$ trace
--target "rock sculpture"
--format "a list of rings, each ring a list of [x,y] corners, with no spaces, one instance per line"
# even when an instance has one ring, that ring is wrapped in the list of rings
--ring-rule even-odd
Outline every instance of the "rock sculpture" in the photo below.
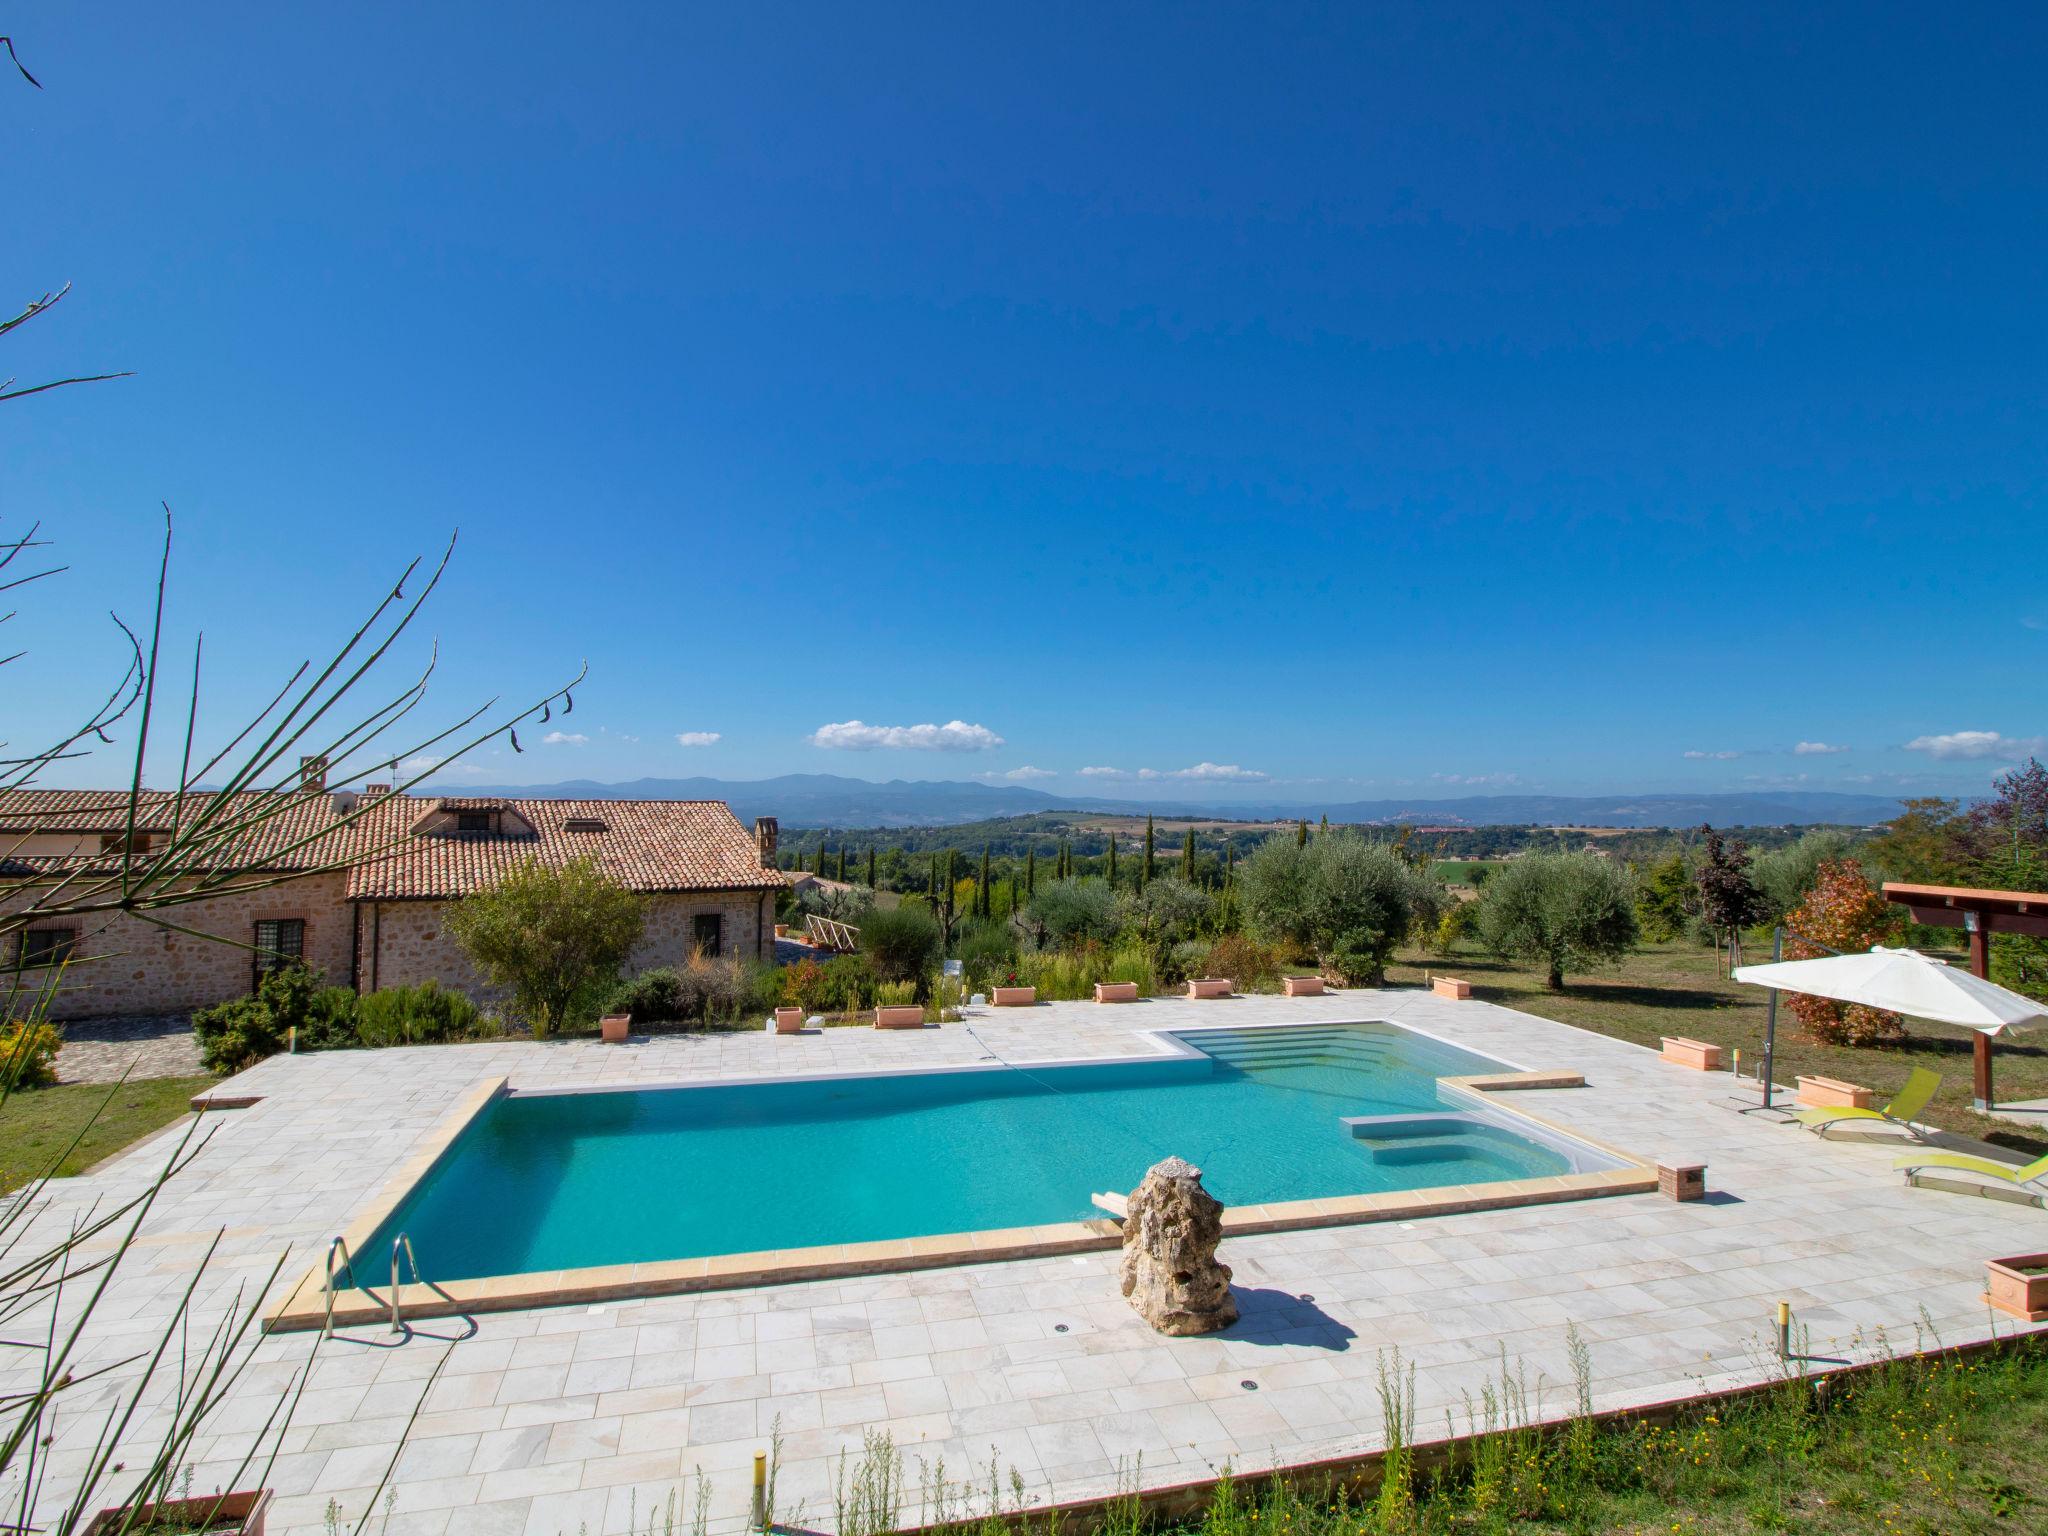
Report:
[[[1222,1235],[1222,1204],[1201,1186],[1201,1171],[1176,1155],[1154,1166],[1130,1196],[1124,1225],[1120,1288],[1139,1315],[1160,1332],[1174,1336],[1198,1335],[1229,1327],[1240,1315],[1228,1288],[1232,1269],[1216,1260],[1216,1251]]]

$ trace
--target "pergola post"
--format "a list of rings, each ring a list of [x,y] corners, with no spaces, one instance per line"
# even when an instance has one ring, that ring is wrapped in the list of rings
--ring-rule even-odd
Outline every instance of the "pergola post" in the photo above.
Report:
[[[1990,945],[1994,931],[2048,937],[2048,893],[2008,891],[1885,882],[1882,893],[1891,902],[1905,907],[1913,921],[1927,925],[1964,928],[1969,938],[1969,968],[1977,977],[1989,980]],[[1973,1037],[1973,1100],[1980,1113],[1994,1108],[1992,1035],[1980,1030]]]

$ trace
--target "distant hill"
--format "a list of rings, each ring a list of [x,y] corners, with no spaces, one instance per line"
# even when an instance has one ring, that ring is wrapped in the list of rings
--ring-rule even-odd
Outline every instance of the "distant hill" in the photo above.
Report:
[[[434,793],[495,794],[547,798],[723,800],[744,820],[771,814],[790,827],[942,826],[1047,811],[1213,816],[1250,821],[1328,816],[1332,822],[1435,824],[1455,826],[1537,825],[1630,828],[1812,824],[1873,825],[1898,815],[1901,803],[1890,797],[1805,791],[1601,796],[1500,795],[1439,799],[1347,801],[1200,801],[1065,797],[1034,789],[969,782],[892,780],[880,783],[828,774],[795,774],[754,781],[728,781],[705,777],[606,784],[585,780],[529,786],[439,786]]]

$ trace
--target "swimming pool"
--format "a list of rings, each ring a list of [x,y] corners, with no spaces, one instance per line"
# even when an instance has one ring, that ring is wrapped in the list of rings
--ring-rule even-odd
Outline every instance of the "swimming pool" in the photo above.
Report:
[[[973,1232],[1088,1219],[1092,1191],[1129,1191],[1153,1162],[1175,1153],[1203,1167],[1208,1188],[1230,1207],[1531,1179],[1619,1166],[1592,1147],[1447,1098],[1436,1079],[1500,1071],[1502,1064],[1390,1024],[1356,1023],[1172,1031],[1159,1037],[1171,1054],[1098,1063],[1014,1066],[994,1059],[981,1068],[631,1090],[514,1093],[491,1100],[356,1251],[369,1261],[406,1232],[436,1281]]]

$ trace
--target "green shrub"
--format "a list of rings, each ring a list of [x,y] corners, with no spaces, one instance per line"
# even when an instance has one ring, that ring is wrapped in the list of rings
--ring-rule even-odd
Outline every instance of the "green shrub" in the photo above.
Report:
[[[1282,956],[1276,946],[1261,943],[1243,934],[1226,934],[1209,946],[1206,956],[1206,972],[1209,976],[1230,978],[1240,992],[1269,992],[1277,989],[1282,969]]]
[[[443,988],[432,978],[415,987],[403,986],[381,989],[357,1000],[356,1025],[362,1046],[376,1048],[485,1038],[497,1032],[474,1002],[459,990]]]
[[[878,979],[866,955],[840,955],[825,963],[820,981],[820,1008],[829,1012],[852,1013],[873,1005]]]
[[[726,1024],[777,1005],[781,1001],[781,974],[733,957],[707,957],[696,953],[680,967],[654,967],[616,985],[608,995],[605,1012],[627,1014],[636,1026],[666,1023]]]
[[[917,985],[937,969],[943,940],[939,922],[924,906],[905,903],[893,909],[876,909],[869,913],[859,932],[860,951],[869,960],[874,976],[884,983],[910,982]]]
[[[994,984],[997,978],[1014,966],[1017,950],[1015,934],[1008,922],[983,920],[965,925],[961,931],[956,946],[966,977],[973,986],[982,987]]]
[[[255,994],[195,1012],[193,1026],[205,1066],[220,1074],[240,1071],[287,1048],[295,1032],[300,1051],[356,1048],[362,1044],[357,1023],[358,998],[348,988],[323,986],[321,974],[298,964],[274,968],[263,977]]]
[[[881,982],[876,990],[878,1006],[908,1006],[917,1001],[918,982],[910,980]]]
[[[1132,982],[1137,984],[1141,995],[1150,995],[1158,990],[1158,978],[1152,956],[1142,945],[1126,945],[1118,948],[1110,956],[1107,973],[1097,979],[1116,982]]]

